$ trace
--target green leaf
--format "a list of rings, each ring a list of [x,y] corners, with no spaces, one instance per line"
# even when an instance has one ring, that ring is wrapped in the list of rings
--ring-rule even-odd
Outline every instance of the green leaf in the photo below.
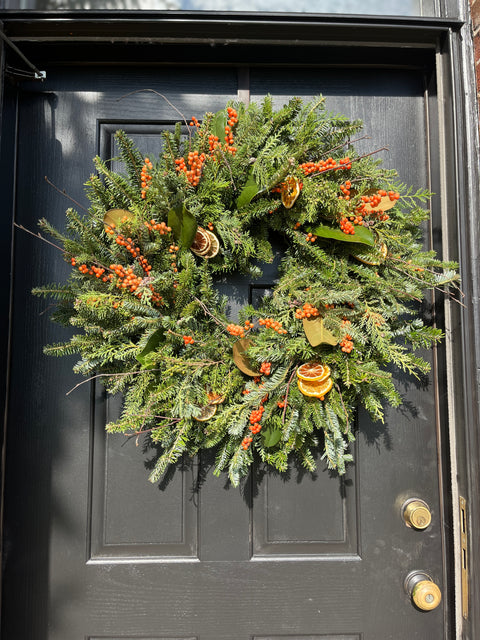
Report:
[[[248,205],[254,197],[260,190],[253,177],[253,172],[251,168],[246,182],[236,202],[237,208],[240,209]]]
[[[281,430],[277,427],[267,426],[266,428],[262,429],[261,434],[262,434],[263,442],[264,447],[269,448],[275,446],[280,440],[282,435]]]
[[[363,226],[356,226],[354,235],[346,234],[338,228],[334,228],[326,225],[321,224],[313,228],[309,228],[308,231],[319,237],[332,239],[344,242],[357,243],[365,244],[373,247],[375,243],[375,236],[371,230]]]
[[[147,356],[158,347],[164,336],[163,329],[158,329],[151,335],[146,344],[144,348],[140,353],[136,355],[136,359],[144,366],[148,366],[148,360]]]
[[[212,128],[214,135],[218,137],[220,142],[223,143],[225,136],[225,130],[227,119],[225,110],[221,110],[216,113],[213,119]]]
[[[168,224],[172,229],[174,236],[182,247],[189,248],[193,242],[197,229],[197,223],[195,218],[186,208],[184,204],[173,207],[168,214]]]

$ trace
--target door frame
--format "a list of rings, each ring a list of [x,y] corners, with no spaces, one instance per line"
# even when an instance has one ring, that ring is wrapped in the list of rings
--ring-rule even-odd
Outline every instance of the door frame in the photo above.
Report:
[[[447,379],[448,433],[442,439],[448,477],[440,478],[444,485],[446,523],[453,528],[455,557],[446,570],[457,593],[462,592],[460,496],[466,499],[469,582],[469,617],[464,620],[460,598],[455,599],[456,638],[480,638],[480,570],[480,539],[472,533],[480,531],[480,396],[478,388],[480,364],[480,347],[474,336],[480,325],[480,311],[477,302],[480,292],[480,273],[476,259],[480,238],[480,198],[477,188],[479,176],[478,122],[471,34],[468,23],[450,19],[292,14],[169,12],[34,12],[1,11],[0,28],[40,70],[59,63],[75,68],[101,64],[145,64],[145,47],[152,65],[183,64],[195,58],[198,64],[219,64],[219,50],[223,63],[238,66],[239,92],[248,71],[245,66],[261,58],[263,64],[274,64],[276,52],[288,46],[292,64],[300,64],[306,51],[321,54],[329,66],[354,64],[373,68],[381,64],[398,68],[416,68],[427,58],[432,59],[437,93],[431,125],[436,127],[442,153],[435,161],[441,178],[439,193],[444,258],[459,260],[463,278],[464,306],[447,301],[445,307],[446,358],[442,368]],[[15,157],[16,76],[7,74],[3,107],[3,158]],[[6,364],[0,372],[0,397],[5,415],[8,401],[9,331],[6,325],[0,339],[0,356]],[[1,169],[9,187],[6,210],[14,211],[15,162],[5,162]],[[11,239],[13,221],[5,214],[0,221],[1,238]],[[0,42],[0,64],[15,58],[15,54]],[[0,257],[4,274],[11,272],[9,247]],[[6,301],[11,288],[7,276],[4,288]]]

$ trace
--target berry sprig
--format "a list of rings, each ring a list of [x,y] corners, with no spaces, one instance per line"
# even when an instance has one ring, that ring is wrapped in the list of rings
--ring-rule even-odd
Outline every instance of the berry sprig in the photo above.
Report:
[[[295,318],[298,319],[317,317],[320,315],[318,309],[307,302],[303,306],[303,307],[296,310],[295,314]]]
[[[244,324],[244,326],[231,323],[227,325],[226,329],[231,335],[236,336],[242,338],[244,337],[246,332],[250,331],[254,326],[251,322],[247,320]]]
[[[354,235],[355,231],[353,223],[348,219],[344,217],[345,218],[341,218],[340,223],[340,228],[345,234],[350,235]]]
[[[188,335],[183,335],[183,340],[185,345],[194,344],[195,341],[193,337]]]
[[[314,173],[321,173],[332,170],[347,170],[351,169],[351,161],[349,157],[342,158],[338,162],[331,157],[326,160],[321,160],[317,162],[306,162],[299,165],[299,169],[303,171],[306,176]]]
[[[253,438],[251,437],[244,437],[241,444],[243,450],[247,450],[250,446],[253,440]]]
[[[341,350],[345,353],[350,353],[353,349],[353,342],[352,338],[348,333],[343,340],[339,343]]]
[[[125,238],[122,234],[118,234],[115,240],[118,245],[124,247],[140,264],[146,275],[149,275],[152,268],[147,259],[142,255],[140,247],[136,246],[131,238]]]
[[[148,172],[153,169],[153,165],[147,156],[144,160],[144,164],[141,171],[141,188],[142,186],[141,194],[141,198],[145,200],[147,191],[150,187],[150,183],[152,179],[152,175]]]
[[[264,411],[265,410],[262,404],[259,408],[252,411],[249,418],[250,426],[249,424],[249,429],[253,435],[258,434],[261,430],[262,427],[261,422]]]
[[[260,367],[260,373],[267,376],[270,375],[271,371],[271,363],[269,362],[263,362]]]
[[[175,159],[176,169],[177,172],[184,172],[188,181],[192,186],[196,186],[199,184],[202,172],[202,168],[206,158],[205,152],[200,154],[197,150],[189,152],[187,157],[188,169],[184,157]]]
[[[259,319],[259,324],[264,327],[272,329],[279,334],[283,335],[289,333],[283,327],[282,323],[272,318],[267,318],[263,319]]]
[[[149,222],[145,221],[145,225],[149,231],[157,231],[161,235],[166,235],[172,231],[172,228],[170,227],[163,221],[159,223],[152,219]]]

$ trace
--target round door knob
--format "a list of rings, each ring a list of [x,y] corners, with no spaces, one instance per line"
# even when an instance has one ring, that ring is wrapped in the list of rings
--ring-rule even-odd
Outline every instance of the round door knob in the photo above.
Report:
[[[403,512],[403,518],[407,526],[419,530],[424,530],[430,525],[432,518],[429,506],[422,499],[414,498],[404,503],[402,508]]]
[[[429,611],[438,607],[442,597],[440,589],[435,583],[430,580],[422,580],[415,585],[412,592],[412,598],[415,605],[420,609],[424,611]]]
[[[406,576],[404,584],[405,590],[411,597],[413,602],[417,608],[423,611],[429,611],[438,607],[441,602],[442,596],[440,589],[433,581],[429,575],[423,571],[412,571]]]

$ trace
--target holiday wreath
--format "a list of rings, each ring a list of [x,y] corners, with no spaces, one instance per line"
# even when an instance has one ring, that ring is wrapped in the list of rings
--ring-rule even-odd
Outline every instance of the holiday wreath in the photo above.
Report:
[[[43,219],[40,226],[60,241],[65,258],[74,266],[69,282],[37,288],[34,292],[58,299],[54,319],[81,329],[68,342],[45,347],[46,354],[58,355],[81,354],[74,371],[101,378],[110,393],[123,392],[123,410],[120,419],[107,425],[107,432],[149,435],[162,451],[149,478],[154,482],[183,454],[217,447],[215,474],[227,469],[235,486],[248,471],[255,455],[280,471],[286,471],[290,454],[294,452],[309,471],[315,468],[313,449],[321,445],[329,468],[345,473],[356,410],[362,405],[375,420],[383,420],[383,401],[397,407],[402,400],[392,381],[391,365],[416,376],[428,371],[428,363],[412,352],[440,340],[441,331],[422,322],[417,303],[428,289],[456,287],[456,264],[438,261],[433,252],[421,249],[421,225],[430,215],[423,207],[432,194],[407,188],[371,154],[356,154],[352,139],[362,124],[327,112],[322,97],[306,104],[296,97],[276,112],[269,96],[260,104],[236,104],[163,132],[163,152],[157,160],[145,158],[121,130],[116,134],[125,173],[113,172],[108,162],[95,158],[96,173],[86,182],[90,207],[86,215],[67,210],[67,233],[60,233]],[[276,285],[257,307],[243,305],[237,318],[229,317],[229,300],[219,294],[216,283],[228,274],[243,273],[258,279],[262,264],[273,260],[272,239],[284,249]]]

